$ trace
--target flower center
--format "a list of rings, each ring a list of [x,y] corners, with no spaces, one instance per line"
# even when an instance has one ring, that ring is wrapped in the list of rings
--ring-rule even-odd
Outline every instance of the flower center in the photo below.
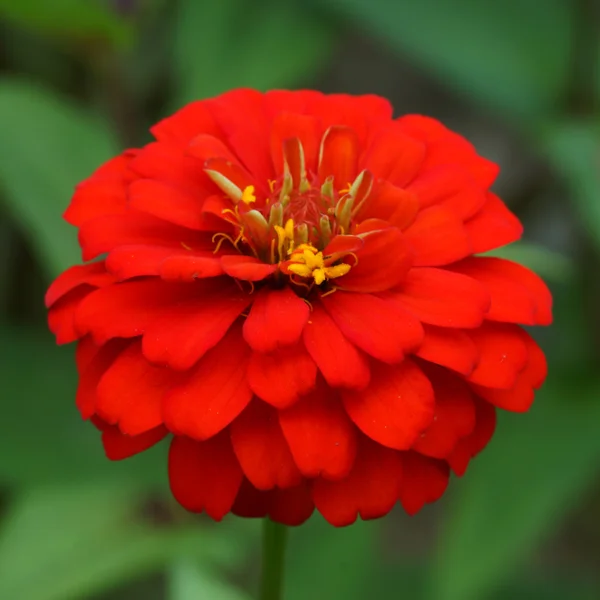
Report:
[[[223,218],[234,226],[236,238],[218,233],[215,238],[220,237],[219,246],[225,238],[241,253],[251,254],[265,262],[278,265],[281,272],[295,278],[311,279],[314,284],[319,285],[348,273],[355,262],[355,256],[350,264],[344,261],[345,256],[352,255],[351,250],[330,252],[328,248],[336,236],[350,234],[353,218],[370,193],[373,183],[373,177],[369,171],[362,171],[355,180],[344,188],[335,190],[333,175],[320,178],[315,174],[306,170],[302,144],[298,138],[288,138],[283,143],[283,173],[277,180],[268,182],[269,193],[261,194],[253,184],[240,186],[222,170],[206,169],[208,175],[233,203],[233,207],[222,210]]]

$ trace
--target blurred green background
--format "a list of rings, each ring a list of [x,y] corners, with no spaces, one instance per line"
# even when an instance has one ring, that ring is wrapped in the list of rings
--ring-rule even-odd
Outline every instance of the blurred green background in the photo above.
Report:
[[[165,446],[120,464],[105,461],[97,432],[80,421],[74,405],[75,373],[71,348],[56,348],[45,328],[42,295],[52,277],[79,259],[75,231],[60,220],[75,184],[121,148],[146,142],[148,126],[184,103],[235,87],[313,87],[327,91],[378,93],[392,99],[397,113],[419,112],[435,116],[473,141],[482,153],[502,165],[497,191],[526,223],[524,241],[499,253],[530,265],[548,281],[555,295],[556,325],[535,333],[550,358],[550,377],[528,415],[501,415],[496,437],[442,501],[410,519],[398,511],[382,520],[335,531],[316,516],[291,535],[286,599],[537,600],[585,600],[600,597],[600,172],[600,8],[593,0],[185,0],[0,0],[0,600],[241,600],[250,598],[257,576],[258,523],[231,518],[218,526],[178,510],[166,492]]]

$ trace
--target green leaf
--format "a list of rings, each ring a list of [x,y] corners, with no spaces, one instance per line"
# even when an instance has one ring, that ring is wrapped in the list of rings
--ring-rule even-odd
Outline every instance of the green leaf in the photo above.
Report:
[[[77,377],[72,348],[57,348],[50,334],[23,327],[0,328],[0,376],[3,398],[7,398],[0,421],[0,483],[21,486],[57,482],[90,481],[132,481],[148,487],[167,487],[166,444],[160,444],[151,450],[121,462],[111,462],[104,455],[99,433],[91,424],[82,421],[75,406],[75,394]]]
[[[567,185],[570,192],[565,200],[569,200],[573,203],[582,223],[587,229],[591,237],[600,251],[600,179],[598,175],[600,166],[600,120],[575,120],[563,122],[550,126],[543,134],[541,139],[542,149],[554,165],[555,169],[563,178]]]
[[[43,33],[76,39],[87,38],[101,38],[115,43],[122,44],[129,41],[133,32],[132,24],[123,19],[108,1],[98,0],[54,0],[50,3],[46,0],[0,0],[0,17]]]
[[[30,490],[20,495],[6,516],[0,539],[0,598],[19,600],[63,600],[80,599],[156,570],[180,556],[190,556],[206,565],[231,564],[240,559],[240,546],[235,539],[236,530],[226,525],[218,527],[200,526],[186,518],[183,523],[170,527],[145,521],[140,510],[144,497],[129,485],[92,485],[54,486]]]
[[[597,432],[600,421],[600,385],[585,385],[578,381],[549,381],[539,395],[533,408],[528,414],[502,414],[495,437],[489,446],[473,464],[463,480],[456,482],[451,510],[445,523],[438,560],[434,567],[436,574],[432,596],[438,600],[468,600],[485,598],[500,583],[514,575],[514,570],[543,537],[551,535],[565,517],[576,505],[582,493],[595,477],[600,456],[600,437]]]
[[[40,262],[51,276],[56,274],[80,259],[75,230],[62,221],[62,214],[68,205],[76,184],[89,175],[98,166],[116,153],[116,143],[106,125],[81,109],[43,89],[18,80],[2,79],[0,85],[0,186],[7,203],[7,208],[29,238]]]
[[[248,600],[248,596],[231,584],[226,582],[219,578],[218,574],[188,560],[181,560],[174,564],[170,570],[169,592],[168,596],[170,600]]]
[[[443,81],[477,101],[511,116],[538,118],[541,114],[553,111],[561,98],[568,74],[570,50],[570,4],[562,0],[545,0],[542,11],[538,0],[504,0],[500,2],[483,2],[479,0],[373,0],[322,0],[325,7],[355,19],[360,30],[366,29],[402,56],[408,55]]]
[[[232,88],[248,86],[262,90],[294,86],[310,79],[328,59],[332,48],[335,32],[330,23],[299,2],[281,2],[277,0],[268,0],[258,3],[251,0],[223,0],[207,3],[194,0],[180,0],[175,35],[175,70],[179,84],[175,108],[187,102],[215,95]]]

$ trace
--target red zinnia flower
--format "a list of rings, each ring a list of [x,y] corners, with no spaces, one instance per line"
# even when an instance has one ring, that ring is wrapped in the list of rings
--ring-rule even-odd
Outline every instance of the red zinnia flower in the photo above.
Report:
[[[469,143],[433,119],[412,115],[393,120],[391,107],[383,98],[300,92],[239,90],[192,104],[152,128],[156,141],[109,161],[78,187],[65,216],[78,230],[84,261],[98,260],[70,268],[55,281],[47,293],[50,326],[60,344],[77,340],[78,409],[100,429],[108,458],[121,459],[147,449],[171,433],[169,472],[172,493],[185,508],[221,519],[224,515],[265,516],[286,524],[303,523],[315,508],[331,523],[339,526],[387,514],[398,500],[410,514],[443,495],[451,470],[462,476],[470,459],[487,445],[495,426],[495,408],[526,412],[546,374],[545,356],[521,325],[545,325],[551,323],[551,297],[543,281],[522,266],[499,258],[473,256],[519,239],[522,226],[490,189],[499,169],[477,154]]]

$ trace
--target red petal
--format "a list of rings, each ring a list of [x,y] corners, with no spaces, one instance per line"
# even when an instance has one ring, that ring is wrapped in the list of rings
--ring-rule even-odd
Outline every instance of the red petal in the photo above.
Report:
[[[190,140],[186,148],[186,155],[195,157],[202,164],[211,159],[223,159],[236,165],[236,167],[243,168],[239,162],[235,154],[231,150],[226,143],[217,137],[201,133]]]
[[[259,400],[255,400],[235,420],[230,427],[232,446],[245,475],[258,490],[268,490],[276,487],[287,488],[301,484],[302,477],[293,459],[278,422],[277,411]]]
[[[399,453],[374,443],[362,437],[355,463],[348,477],[336,482],[320,478],[315,480],[313,486],[313,498],[316,508],[330,524],[340,527],[352,524],[359,514],[363,520],[379,518],[385,515],[392,509],[398,498],[402,483],[402,462]]]
[[[485,189],[492,184],[500,170],[497,165],[477,154],[473,145],[461,136],[451,131],[438,121],[432,118],[419,115],[406,115],[397,120],[402,131],[409,135],[425,142],[427,147],[427,155],[420,170],[425,171],[441,166],[456,165],[467,169]]]
[[[55,303],[48,311],[48,324],[50,331],[56,336],[56,343],[60,345],[70,343],[83,336],[77,325],[76,320],[77,311],[83,300],[84,300],[95,290],[86,284],[75,289],[68,293]]]
[[[65,220],[72,225],[79,227],[86,221],[105,215],[122,213],[125,209],[126,203],[126,184],[130,176],[127,169],[138,152],[134,150],[127,150],[122,154],[108,161],[98,168],[89,178],[78,185],[70,204],[64,214]]]
[[[391,227],[386,229],[361,234],[364,243],[363,247],[357,251],[358,264],[352,267],[348,274],[336,280],[335,285],[344,290],[371,293],[387,290],[397,285],[403,280],[412,264],[412,258],[402,232],[398,228]]]
[[[452,469],[456,475],[461,476],[465,473],[470,460],[486,447],[493,435],[496,425],[496,413],[494,407],[478,398],[475,398],[476,420],[476,425],[474,431],[468,436],[459,440],[453,452],[447,459]]]
[[[397,187],[386,181],[377,182],[363,206],[357,213],[357,221],[370,218],[378,218],[383,219],[393,226],[403,230],[413,222],[419,210],[419,202],[416,195],[401,188]]]
[[[341,479],[347,476],[351,469],[356,455],[357,439],[355,427],[350,421],[336,395],[323,384],[318,389],[304,397],[290,408],[279,412],[279,422],[296,463],[304,476],[309,478],[320,477],[327,479]]]
[[[332,175],[334,179],[334,188],[339,191],[355,180],[358,172],[359,141],[356,132],[349,127],[337,126],[332,126],[325,133],[322,140],[320,149],[318,173],[320,181],[324,181]]]
[[[534,398],[534,390],[541,386],[547,375],[547,365],[545,357],[542,351],[532,338],[525,331],[521,330],[520,335],[527,349],[528,361],[526,366],[516,379],[514,386],[510,389],[493,389],[476,385],[472,386],[476,393],[498,408],[518,412],[525,412],[530,408]]]
[[[244,323],[243,330],[244,338],[254,351],[268,353],[282,347],[295,344],[300,338],[303,329],[309,318],[310,310],[307,304],[288,287],[280,289],[263,288],[256,294],[250,314]]]
[[[490,305],[489,295],[483,286],[471,278],[444,270],[432,268],[415,268],[408,272],[405,282],[399,287],[395,293],[387,293],[380,296],[388,300],[394,300],[425,323],[444,327],[461,328],[474,328],[480,326]]]
[[[150,129],[155,138],[162,141],[174,142],[180,144],[186,144],[194,137],[201,133],[219,136],[221,132],[212,115],[203,101],[195,101],[188,104],[170,116],[160,121]]]
[[[465,223],[465,228],[468,233],[473,253],[482,253],[515,242],[521,238],[523,231],[523,227],[517,218],[496,195],[488,191],[487,201],[479,212]]]
[[[130,281],[99,289],[85,298],[79,306],[76,315],[76,327],[82,334],[91,332],[96,342],[100,344],[113,337],[134,337],[143,334],[148,325],[171,305],[199,292],[190,286],[179,284],[168,284],[160,280],[146,279],[147,280]]]
[[[379,218],[370,218],[364,220],[359,223],[354,227],[354,231],[356,235],[367,233],[374,233],[379,231],[384,230],[390,229],[389,224],[386,220]]]
[[[262,518],[267,516],[270,508],[271,500],[274,490],[264,491],[257,490],[244,476],[233,506],[230,511],[235,515],[246,518]]]
[[[114,340],[97,350],[86,366],[80,362],[80,375],[76,395],[76,405],[83,419],[88,419],[95,413],[97,398],[97,386],[102,376],[125,347],[127,342],[120,340]]]
[[[265,279],[277,270],[277,265],[265,263],[259,259],[250,256],[234,255],[227,255],[220,258],[222,267],[225,273],[234,278],[247,281],[259,281]]]
[[[518,264],[504,259],[488,257],[471,257],[451,266],[451,270],[471,277],[484,285],[491,295],[491,305],[485,319],[530,325],[549,325],[552,321],[552,297],[545,283],[534,273],[528,269]]]
[[[420,511],[426,503],[432,503],[438,500],[445,493],[449,480],[449,469],[447,463],[420,455],[413,452],[409,452],[402,455],[403,477],[399,498],[404,509],[409,515],[413,515]]]
[[[246,374],[249,352],[237,328],[232,328],[216,347],[209,351],[203,358],[190,372],[187,381],[167,394],[163,407],[163,417],[169,429],[178,435],[184,435],[201,440],[208,439],[218,433],[236,418],[248,404],[252,395],[246,379]]]
[[[86,284],[93,287],[103,287],[115,281],[114,277],[106,271],[104,260],[86,264],[73,266],[69,268],[56,278],[47,291],[45,297],[45,305],[48,308],[72,290],[81,285]]]
[[[518,375],[524,368],[528,359],[527,347],[523,339],[522,330],[515,325],[494,323],[485,323],[481,328],[469,331],[469,335],[476,345],[479,353],[479,360],[477,366],[466,379],[470,382],[492,388],[509,389],[514,386]]]
[[[486,190],[481,185],[474,181],[472,175],[462,168],[456,165],[444,165],[434,169],[425,171],[418,176],[408,187],[408,191],[417,195],[421,208],[437,205],[456,214],[462,221],[471,217],[478,212],[486,201]]]
[[[457,261],[471,254],[471,249],[468,238],[461,219],[448,209],[441,207],[432,207],[419,213],[416,219],[404,233],[406,241],[412,252],[414,266],[441,266]]]
[[[383,445],[394,449],[403,450],[410,448],[422,433],[431,423],[434,415],[435,403],[433,389],[428,379],[414,363],[407,359],[399,365],[391,366],[373,362],[372,367],[372,377],[369,386],[361,392],[343,391],[342,397],[346,410],[353,421],[366,435]]]
[[[269,516],[271,520],[290,526],[297,526],[302,524],[311,516],[314,511],[314,505],[307,481],[303,483],[295,488],[279,489],[273,490],[270,505]]]
[[[166,244],[185,244],[193,248],[198,238],[198,232],[169,223],[147,214],[131,210],[123,215],[110,215],[87,221],[81,227],[79,233],[79,241],[82,248],[83,260],[90,260],[105,252],[109,252],[116,247],[124,245],[145,245],[158,246]]]
[[[91,362],[100,349],[100,347],[95,344],[90,336],[86,336],[77,342],[75,357],[78,374],[81,375]]]
[[[479,355],[476,345],[466,333],[461,330],[437,327],[430,325],[424,325],[424,339],[416,352],[417,356],[425,360],[454,370],[464,375],[471,374],[478,360]]]
[[[268,129],[265,106],[265,95],[255,90],[245,89],[235,89],[205,102],[225,134],[228,145],[257,181],[266,182],[274,177],[274,173],[270,158],[268,136],[264,134]]]
[[[312,97],[307,98],[307,112],[318,115],[324,128],[332,126],[347,126],[356,132],[361,145],[366,144],[369,136],[374,129],[381,128],[382,124],[390,124],[392,108],[389,102],[385,99],[375,95],[352,96],[345,94],[331,94],[318,96],[313,94]]]
[[[313,514],[314,506],[308,485],[304,482],[296,487],[281,489],[276,488],[268,491],[260,491],[253,487],[245,478],[231,511],[236,515],[248,518],[262,518],[268,515],[271,520],[289,526],[296,526],[305,522]]]
[[[164,259],[160,264],[158,269],[158,273],[163,280],[170,281],[178,281],[191,282],[198,279],[214,277],[224,274],[220,258],[216,257],[212,254],[203,253],[203,255],[184,250],[184,252],[174,254]]]
[[[361,162],[362,167],[372,171],[376,178],[385,179],[398,186],[405,186],[413,180],[418,173],[425,158],[426,148],[424,143],[403,133],[398,125],[393,122],[385,125],[373,139]]]
[[[295,91],[277,89],[268,91],[264,95],[264,103],[267,117],[272,120],[276,119],[277,115],[282,112],[288,111],[302,115],[310,111],[310,106],[311,102],[317,102],[325,96],[321,92],[313,90],[301,90]]]
[[[109,254],[106,260],[106,264],[109,271],[120,280],[124,280],[141,276],[158,275],[160,264],[166,259],[174,255],[184,254],[190,251],[184,249],[180,244],[176,244],[155,246],[149,245],[130,245],[120,246],[112,250]]]
[[[423,339],[423,330],[419,321],[395,306],[375,296],[368,294],[355,294],[340,291],[320,299],[321,303],[346,337],[357,346],[375,358],[388,363],[400,362],[407,352],[417,347]]]
[[[201,210],[203,198],[177,188],[171,185],[162,182],[149,179],[140,179],[133,182],[129,188],[129,207],[138,210],[179,226],[202,231],[208,231],[212,229],[213,222],[205,218]]]
[[[284,140],[291,138],[298,138],[302,144],[306,169],[316,173],[319,148],[320,130],[318,120],[312,116],[296,114],[288,112],[280,112],[275,118],[272,125],[270,143],[271,158],[277,174],[283,173],[283,156],[282,149]]]
[[[121,433],[118,427],[114,426],[110,426],[102,431],[102,441],[107,458],[114,461],[122,460],[142,452],[150,448],[162,440],[168,433],[164,427],[160,426],[136,436],[132,436]]]
[[[118,425],[122,433],[135,436],[162,424],[162,403],[166,393],[172,386],[179,382],[178,374],[169,369],[151,366],[141,353],[141,340],[135,340],[112,362],[98,383],[97,390],[96,412],[106,423]]]
[[[320,304],[315,304],[311,315],[303,332],[303,340],[307,350],[323,375],[328,384],[333,387],[346,387],[360,389],[366,387],[370,378],[369,364],[364,355],[359,351],[344,336],[336,324],[325,311]]]
[[[435,458],[444,458],[450,455],[459,440],[471,434],[475,427],[476,420],[475,405],[473,395],[468,386],[456,376],[440,368],[430,368],[426,372],[434,388],[435,400],[435,411],[433,422],[429,428],[423,432],[412,448],[421,454]]]
[[[185,146],[180,145],[169,142],[147,144],[132,161],[129,166],[130,170],[134,172],[141,178],[155,180],[177,188],[189,194],[202,198],[214,192],[214,185],[203,169],[203,162],[195,158],[187,155]]]
[[[353,235],[336,235],[331,241],[323,250],[323,254],[328,264],[332,263],[351,253],[355,253],[363,247],[364,242],[360,237]]]
[[[199,513],[204,511],[213,519],[219,521],[230,511],[241,484],[243,475],[232,448],[228,433],[224,432],[204,442],[199,442],[183,437],[176,437],[172,440],[169,453],[169,476],[171,491],[176,500],[188,511]]]
[[[226,288],[222,292],[178,303],[175,309],[166,311],[159,317],[153,320],[145,329],[143,345],[144,356],[150,361],[160,365],[167,365],[174,369],[184,371],[190,368],[209,350],[218,344],[240,314],[251,303],[251,297],[234,288]]]
[[[278,408],[283,408],[291,405],[301,396],[307,393],[315,386],[317,367],[306,350],[303,344],[299,343],[294,346],[283,348],[269,354],[255,352],[251,355],[247,375],[249,384],[253,392],[264,401]]]

